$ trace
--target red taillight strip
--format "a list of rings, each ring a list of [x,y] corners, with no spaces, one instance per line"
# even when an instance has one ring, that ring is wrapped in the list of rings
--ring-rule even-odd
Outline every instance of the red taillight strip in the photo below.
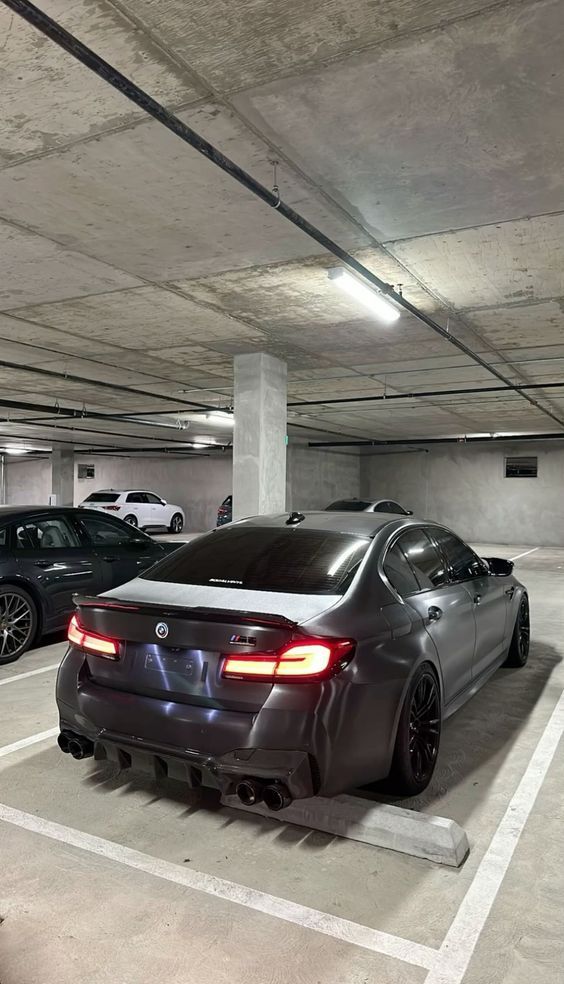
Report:
[[[77,616],[73,615],[69,624],[67,636],[70,643],[79,648],[83,649],[96,655],[115,660],[119,660],[119,643],[112,639],[89,631],[83,628],[78,621]]]
[[[294,682],[305,682],[325,679],[337,673],[347,665],[354,655],[355,643],[349,639],[304,638],[295,640],[277,651],[257,653],[240,653],[225,655],[222,673],[223,678],[243,680]]]

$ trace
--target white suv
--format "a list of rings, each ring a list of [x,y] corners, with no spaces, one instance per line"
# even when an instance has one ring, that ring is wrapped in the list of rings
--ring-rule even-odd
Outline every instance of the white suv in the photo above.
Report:
[[[133,526],[141,528],[158,527],[165,527],[172,533],[180,533],[184,526],[185,517],[182,509],[177,505],[167,503],[164,499],[152,492],[143,490],[111,490],[99,490],[91,494],[80,504],[80,508],[93,509],[109,513],[118,517]]]

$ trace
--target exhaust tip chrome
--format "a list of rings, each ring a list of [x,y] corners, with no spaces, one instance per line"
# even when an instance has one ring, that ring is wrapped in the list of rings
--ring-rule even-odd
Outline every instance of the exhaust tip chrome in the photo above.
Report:
[[[237,783],[235,792],[241,803],[246,806],[252,806],[261,802],[263,798],[263,788],[261,784],[255,780],[250,778],[246,778]]]

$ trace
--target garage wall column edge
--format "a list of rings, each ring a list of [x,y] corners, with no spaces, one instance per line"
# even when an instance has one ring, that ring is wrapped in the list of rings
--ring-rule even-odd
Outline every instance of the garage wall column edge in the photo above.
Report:
[[[61,506],[72,506],[74,502],[74,452],[73,448],[53,448],[51,456],[51,490],[52,494],[56,495],[56,505]]]
[[[285,511],[286,500],[287,367],[284,362],[265,353],[237,355],[234,360],[234,430],[233,453],[233,518],[238,519],[253,515]]]

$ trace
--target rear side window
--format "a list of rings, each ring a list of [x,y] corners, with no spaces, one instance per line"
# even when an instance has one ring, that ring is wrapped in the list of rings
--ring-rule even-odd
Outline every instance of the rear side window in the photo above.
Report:
[[[325,511],[364,511],[372,504],[368,501],[352,499],[346,500],[339,500],[332,503],[327,507]]]
[[[101,516],[96,516],[92,510],[80,516],[80,522],[92,543],[102,546],[128,546],[134,541],[145,541],[145,535],[138,530],[133,528],[125,523]]]
[[[447,583],[448,577],[443,559],[427,534],[422,530],[409,530],[400,537],[398,542],[405,556],[413,570],[418,581],[421,591]]]
[[[313,530],[258,527],[233,527],[225,526],[218,532],[194,541],[175,552],[145,575],[146,580],[300,594],[343,594],[350,584],[354,570],[358,566],[370,543],[369,539],[341,533]]]
[[[119,498],[119,493],[107,492],[93,492],[83,501],[88,502],[113,503]]]
[[[139,504],[148,502],[147,497],[145,493],[139,492],[132,492],[127,495],[126,500],[127,503],[135,503]]]
[[[41,551],[53,549],[60,549],[78,547],[80,543],[74,530],[64,517],[49,516],[51,517],[37,520],[29,519],[16,526],[16,549],[20,550]]]
[[[386,555],[383,566],[386,575],[391,585],[398,593],[401,597],[405,597],[420,590],[419,583],[398,542],[396,542]]]

